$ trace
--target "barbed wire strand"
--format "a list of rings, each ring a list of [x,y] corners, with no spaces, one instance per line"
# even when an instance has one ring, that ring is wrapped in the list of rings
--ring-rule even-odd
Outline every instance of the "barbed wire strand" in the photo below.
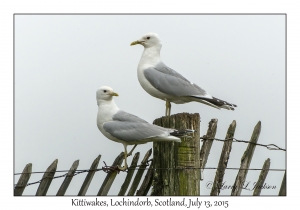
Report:
[[[235,138],[222,139],[214,138],[206,138],[206,134],[204,136],[199,138],[203,141],[208,140],[214,140],[223,142],[226,141],[233,140],[233,142],[238,142],[255,144],[256,145],[265,147],[270,150],[279,150],[286,151],[286,149],[283,149],[274,144],[270,144],[266,145],[257,143],[255,143],[243,140],[239,140]],[[99,171],[103,171],[107,173],[111,171],[112,167],[108,166],[107,167],[104,161],[105,167],[104,167],[97,169],[95,169],[75,170],[75,172],[73,175],[69,175],[70,177],[75,176],[79,174],[88,172],[93,171],[97,172]],[[182,167],[178,168],[153,168],[150,170],[170,170],[174,169],[178,170],[189,169],[219,169],[216,167],[206,167],[202,168],[198,167]],[[284,171],[287,169],[262,169],[252,168],[248,169],[238,168],[225,168],[228,170],[259,170],[280,171]],[[154,160],[153,159],[149,159],[146,163],[138,165],[133,168],[134,167],[130,167],[125,171],[121,171],[123,172],[127,172],[127,170],[139,170],[139,168],[137,167],[144,166],[149,166],[149,162]],[[43,171],[41,172],[33,172],[15,173],[14,175],[28,174],[47,173],[53,173],[55,172],[47,172]],[[47,178],[49,177],[45,177],[40,180],[35,182],[29,183],[25,186],[41,183],[42,180]],[[65,174],[58,176],[53,177],[52,179],[55,179],[64,177],[68,176],[68,173],[65,173]],[[70,170],[61,170],[57,171],[54,171],[59,173],[62,172],[67,172]],[[149,168],[145,168],[142,170],[149,170]]]
[[[69,177],[73,177],[79,174],[88,172],[93,171],[97,172],[100,171],[107,171],[107,168],[101,167],[103,168],[96,169],[76,170],[75,169],[75,173],[72,175],[68,175],[68,173],[66,173],[62,175],[53,177],[52,179],[55,179],[64,177],[69,176]],[[151,168],[153,169],[145,168],[141,170],[170,170],[174,169],[178,170],[191,169],[218,169],[218,167],[206,167],[202,168],[198,167],[182,167],[178,168]],[[251,168],[247,169],[239,168],[227,168],[225,169],[232,170],[257,170],[262,171],[260,170],[279,171],[284,171],[287,169],[269,169]],[[129,170],[139,170],[139,168],[137,167],[144,166],[149,166],[149,162],[154,160],[152,159],[151,159],[144,164],[141,164],[133,167],[129,167],[126,171],[122,171],[122,172],[126,172]],[[42,182],[44,178],[45,179],[47,179],[49,177],[45,177],[38,181],[30,183],[29,182],[26,186],[37,184]],[[69,170],[61,170],[59,171],[55,171],[58,172],[65,172]],[[26,174],[28,173],[16,173],[18,174],[13,174],[15,175]],[[37,173],[42,173],[40,172],[32,172],[32,174]],[[55,173],[53,172],[43,172],[46,173]]]
[[[254,145],[261,146],[265,147],[270,150],[279,150],[286,151],[286,149],[281,148],[274,144],[269,144],[265,145],[265,144],[256,143],[248,141],[243,140],[239,140],[235,138],[222,139],[214,138],[206,138],[206,135],[205,135],[202,137],[199,138],[203,141],[208,140],[214,140],[223,142],[226,141],[233,140],[233,142],[238,142],[254,144]]]

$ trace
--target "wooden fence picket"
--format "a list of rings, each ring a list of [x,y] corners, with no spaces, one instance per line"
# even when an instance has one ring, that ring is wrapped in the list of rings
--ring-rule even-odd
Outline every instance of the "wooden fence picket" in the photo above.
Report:
[[[59,196],[63,196],[65,193],[70,183],[71,182],[75,172],[79,164],[79,160],[76,160],[72,165],[66,176],[66,177],[59,189],[56,195]]]
[[[107,195],[110,189],[110,188],[114,181],[116,177],[118,172],[116,171],[109,171],[99,190],[99,193],[98,191],[97,196],[100,196]],[[121,152],[116,158],[112,165],[113,166],[121,165],[123,161],[124,157],[124,152]]]
[[[134,156],[131,164],[129,168],[128,167],[128,171],[124,182],[122,185],[118,194],[118,196],[124,196],[127,190],[134,173],[137,166],[138,161],[140,156],[140,154],[138,151]]]
[[[150,149],[145,155],[138,170],[131,186],[129,190],[127,195],[130,196],[134,195],[135,192],[141,179],[144,172],[147,166],[147,164],[146,164],[148,160],[152,153],[152,149]]]
[[[263,186],[263,184],[269,171],[270,165],[270,160],[269,158],[265,161],[260,174],[259,177],[258,181],[256,182],[256,186],[258,186],[254,189],[253,196],[257,196],[260,195],[262,188],[260,186]]]
[[[206,134],[205,137],[207,140],[204,139],[201,147],[200,154],[200,161],[201,175],[200,179],[203,180],[203,177],[202,172],[203,172],[207,162],[213,142],[213,140],[209,140],[210,139],[214,139],[217,131],[217,126],[218,120],[216,119],[211,119],[211,121],[209,123],[208,129]]]
[[[138,163],[140,152],[135,153],[130,166],[126,172],[127,174],[123,183],[119,191],[118,196],[124,196],[128,189],[127,196],[146,196],[151,188],[151,196],[168,195],[200,195],[200,182],[203,178],[201,173],[206,166],[211,148],[214,140],[224,141],[223,146],[219,161],[217,168],[209,168],[212,169],[217,169],[210,195],[214,196],[219,195],[225,173],[229,159],[233,141],[249,143],[241,159],[240,167],[235,180],[231,193],[232,197],[240,195],[249,169],[256,145],[264,146],[270,149],[268,145],[257,144],[261,129],[261,121],[256,124],[249,142],[235,139],[234,136],[236,125],[235,119],[230,125],[226,133],[225,141],[215,138],[217,130],[218,119],[212,119],[209,123],[207,132],[201,139],[203,139],[203,143],[200,149],[200,115],[196,114],[181,113],[167,117],[163,117],[155,120],[154,124],[170,128],[184,129],[188,128],[197,130],[190,138],[183,137],[181,143],[167,142],[153,142],[153,159],[148,166],[149,159],[152,153],[152,149],[147,151],[139,166]],[[22,196],[26,186],[39,183],[35,196],[45,196],[54,178],[66,177],[57,191],[57,196],[64,196],[74,176],[81,173],[88,172],[78,193],[78,196],[85,196],[96,171],[108,172],[96,196],[103,196],[108,195],[109,191],[119,172],[116,170],[109,170],[109,167],[98,168],[101,157],[99,154],[91,165],[90,170],[82,170],[78,173],[79,160],[74,161],[71,167],[65,175],[54,177],[57,169],[58,159],[54,160],[44,173],[41,180],[33,183],[28,183],[32,173],[32,163],[26,165],[14,189],[14,196]],[[264,163],[262,169],[256,169],[261,171],[256,184],[258,187],[254,189],[253,196],[259,196],[261,193],[267,175],[270,170],[270,159],[268,158]],[[286,196],[286,169],[281,184],[278,196]],[[111,166],[113,167],[122,164],[124,157],[124,152],[121,152],[116,158]],[[287,151],[271,143],[272,149],[277,148],[284,151]],[[146,175],[142,178],[146,170]],[[133,178],[134,172],[136,176]]]
[[[99,155],[93,162],[87,175],[82,185],[78,194],[78,196],[84,196],[86,193],[91,182],[91,180],[92,180],[97,168],[100,160],[101,159],[101,155]]]
[[[279,193],[279,196],[286,196],[286,171],[285,171],[281,185]]]
[[[245,182],[249,167],[255,150],[256,144],[258,140],[260,134],[261,128],[261,122],[259,121],[255,127],[251,137],[250,142],[241,159],[241,162],[240,169],[237,175],[235,182],[233,186],[235,186],[232,190],[231,195],[234,196],[238,196],[240,195],[243,188],[243,183]]]
[[[223,179],[228,162],[232,146],[232,140],[233,142],[232,138],[231,140],[224,141],[222,150],[221,155],[219,160],[218,169],[216,172],[215,178],[214,180],[212,189],[210,195],[213,196],[219,195],[222,183],[223,183]],[[236,122],[237,121],[233,120],[228,129],[225,139],[229,139],[234,137],[234,135],[236,127]]]
[[[153,163],[152,161],[145,176],[144,180],[141,185],[139,189],[138,191],[137,189],[136,196],[146,196],[151,186],[153,178],[154,172],[153,167]]]
[[[57,159],[53,161],[53,162],[47,169],[43,176],[39,186],[36,193],[36,196],[44,196],[46,195],[52,181],[56,171],[57,167],[58,160]]]
[[[27,164],[23,170],[23,171],[20,177],[14,190],[14,195],[16,196],[20,196],[22,195],[25,188],[30,178],[32,171],[32,164],[30,163],[28,164]]]

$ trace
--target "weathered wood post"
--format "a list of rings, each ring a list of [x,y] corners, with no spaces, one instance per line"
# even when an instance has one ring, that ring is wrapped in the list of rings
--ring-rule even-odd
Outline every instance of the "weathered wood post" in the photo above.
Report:
[[[43,176],[39,186],[36,193],[36,196],[44,196],[46,195],[52,181],[56,171],[58,162],[58,159],[55,159],[53,162],[47,169]]]
[[[65,179],[59,189],[56,195],[58,196],[62,196],[66,194],[65,193],[69,185],[73,178],[77,168],[78,168],[79,162],[79,160],[76,160],[72,165],[65,178]]]
[[[85,196],[86,193],[88,189],[93,178],[99,163],[101,156],[102,155],[98,155],[96,159],[94,160],[84,181],[82,185],[78,194],[78,196]]]
[[[220,194],[220,190],[222,185],[225,172],[229,159],[233,140],[231,138],[235,137],[234,136],[235,131],[236,127],[236,122],[237,121],[233,120],[228,129],[225,139],[231,139],[231,140],[224,141],[224,142],[221,154],[218,165],[218,170],[217,168],[216,173],[212,189],[210,195],[212,196],[216,196]]]
[[[259,176],[258,180],[255,185],[255,189],[253,193],[253,196],[259,196],[261,192],[262,188],[262,187],[267,176],[269,171],[270,165],[270,158],[268,158],[264,163],[263,167]]]
[[[241,161],[240,168],[235,180],[234,186],[231,193],[232,196],[237,196],[241,195],[241,192],[243,188],[251,161],[255,150],[256,144],[258,140],[261,130],[261,121],[259,121],[255,127],[253,132],[249,143],[247,148],[244,153],[241,159]]]
[[[97,196],[106,196],[108,193],[118,173],[117,171],[109,171],[106,176],[106,177],[101,186],[101,187],[98,192]],[[112,165],[112,166],[116,166],[122,164],[124,157],[124,152],[121,152],[116,158]]]
[[[286,170],[284,174],[284,175],[280,189],[279,194],[279,196],[286,196]]]
[[[28,164],[27,164],[23,170],[21,177],[20,177],[14,190],[14,195],[16,196],[20,196],[22,195],[25,188],[26,187],[31,175],[32,171],[32,164],[30,163]]]
[[[193,129],[197,131],[189,138],[181,138],[182,143],[170,142],[153,142],[153,167],[155,170],[153,187],[151,195],[158,196],[179,196],[200,195],[200,122],[200,117],[198,113],[193,114],[185,113],[181,113],[173,115],[169,117],[163,117],[155,120],[154,124],[163,127],[181,129]]]
[[[140,154],[138,151],[136,154],[135,152],[134,158],[133,156],[132,162],[129,168],[128,167],[128,171],[124,182],[122,185],[118,194],[118,196],[124,196],[126,192],[131,181],[133,175],[137,166],[138,161],[140,156]]]
[[[152,153],[152,147],[145,155],[137,172],[130,188],[127,194],[127,196],[133,196],[136,191],[137,188],[139,184],[143,174],[147,166],[147,164],[146,164],[148,160]]]
[[[208,128],[207,133],[204,137],[203,135],[203,143],[201,147],[200,154],[200,167],[202,171],[203,171],[207,162],[213,142],[213,140],[215,137],[217,131],[217,127],[218,119],[211,119],[210,123],[209,121],[209,126]],[[201,181],[203,178],[204,177],[201,177]]]

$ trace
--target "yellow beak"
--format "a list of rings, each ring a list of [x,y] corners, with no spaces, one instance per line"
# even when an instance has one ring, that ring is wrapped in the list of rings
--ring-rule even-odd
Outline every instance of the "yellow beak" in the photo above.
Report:
[[[114,96],[119,96],[117,93],[113,92],[109,95]]]
[[[131,46],[139,44],[141,44],[141,41],[138,40],[133,42],[129,45]]]

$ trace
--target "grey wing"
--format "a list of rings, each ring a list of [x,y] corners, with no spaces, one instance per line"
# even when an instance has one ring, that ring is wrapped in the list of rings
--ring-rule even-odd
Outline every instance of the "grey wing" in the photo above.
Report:
[[[155,67],[151,67],[144,70],[144,74],[146,78],[155,88],[164,93],[174,96],[199,96],[211,98],[211,97],[205,90],[201,88],[197,85],[192,83],[185,78],[183,76],[172,69],[168,67],[165,64],[161,63]]]
[[[116,121],[120,121],[133,122],[147,123],[148,122],[136,116],[121,110],[119,110],[113,117],[112,119]]]
[[[103,124],[103,128],[106,129],[104,130],[113,136],[121,140],[130,142],[131,141],[135,141],[144,140],[152,137],[161,136],[167,136],[168,134],[168,130],[151,124],[150,123],[146,123],[123,121],[111,121]]]

